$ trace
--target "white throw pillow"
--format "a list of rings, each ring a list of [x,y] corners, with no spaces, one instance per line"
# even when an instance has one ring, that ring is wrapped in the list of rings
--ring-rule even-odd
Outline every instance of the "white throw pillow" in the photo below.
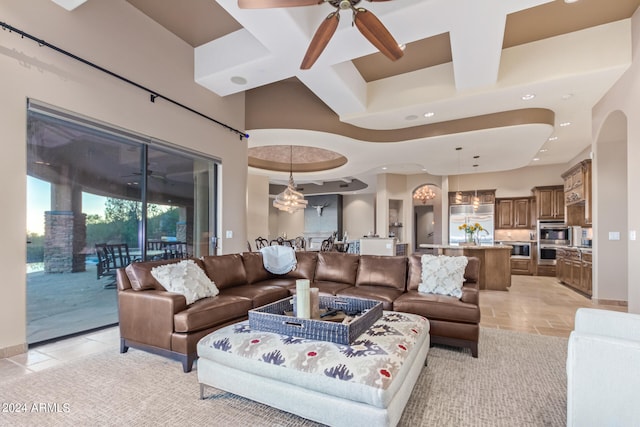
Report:
[[[442,255],[438,256],[424,254],[421,259],[422,267],[422,281],[417,290],[422,293],[428,293],[444,295],[448,295],[459,298],[462,296],[462,288],[464,280],[464,274],[468,261],[467,257],[463,256],[446,256]]]
[[[202,298],[218,295],[219,291],[214,282],[210,280],[202,269],[192,260],[183,260],[178,263],[162,265],[154,268],[151,271],[152,276],[169,292],[178,293],[185,296],[187,304],[191,304],[196,301]]]

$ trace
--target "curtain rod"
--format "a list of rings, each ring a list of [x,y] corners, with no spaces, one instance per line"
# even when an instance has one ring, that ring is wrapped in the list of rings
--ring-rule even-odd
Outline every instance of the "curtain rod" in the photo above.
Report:
[[[94,68],[122,81],[138,88],[150,94],[150,102],[154,103],[156,98],[160,98],[199,116],[204,118],[239,135],[240,141],[244,138],[249,138],[249,134],[234,128],[215,119],[172,99],[116,73],[87,60],[58,47],[49,43],[30,34],[16,28],[4,22],[0,22],[1,29],[17,33],[23,38],[27,38],[37,43],[40,47],[44,46],[78,61],[84,64]]]

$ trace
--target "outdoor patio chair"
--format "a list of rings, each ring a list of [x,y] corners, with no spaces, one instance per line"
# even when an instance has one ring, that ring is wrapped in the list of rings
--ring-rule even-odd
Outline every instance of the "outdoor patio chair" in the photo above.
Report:
[[[98,257],[97,272],[97,278],[98,280],[104,277],[110,277],[111,281],[104,285],[104,288],[116,288],[116,271],[118,268],[125,267],[131,263],[131,259],[129,251],[128,244],[124,243],[112,244],[101,243],[95,245],[97,257]]]

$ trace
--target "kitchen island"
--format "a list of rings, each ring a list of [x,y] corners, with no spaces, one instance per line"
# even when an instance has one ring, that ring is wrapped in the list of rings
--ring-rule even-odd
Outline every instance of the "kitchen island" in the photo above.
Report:
[[[508,245],[489,245],[487,246],[467,245],[460,246],[454,245],[420,244],[419,247],[426,250],[427,253],[438,255],[459,256],[476,257],[480,259],[479,289],[507,291],[511,284],[511,269],[510,260],[512,247]]]

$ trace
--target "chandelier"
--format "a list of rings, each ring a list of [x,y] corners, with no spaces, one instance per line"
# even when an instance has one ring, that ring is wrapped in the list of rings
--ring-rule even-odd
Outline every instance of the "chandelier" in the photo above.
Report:
[[[417,200],[422,202],[422,204],[426,204],[426,202],[435,198],[436,197],[436,193],[431,189],[429,185],[425,185],[421,187],[420,187],[415,191],[413,195],[413,199]]]
[[[294,182],[292,172],[292,153],[293,147],[290,145],[290,174],[287,188],[281,193],[276,196],[273,202],[273,206],[280,210],[290,212],[288,213],[293,213],[301,209],[305,209],[307,207],[308,201],[304,200],[303,194],[297,191]]]

